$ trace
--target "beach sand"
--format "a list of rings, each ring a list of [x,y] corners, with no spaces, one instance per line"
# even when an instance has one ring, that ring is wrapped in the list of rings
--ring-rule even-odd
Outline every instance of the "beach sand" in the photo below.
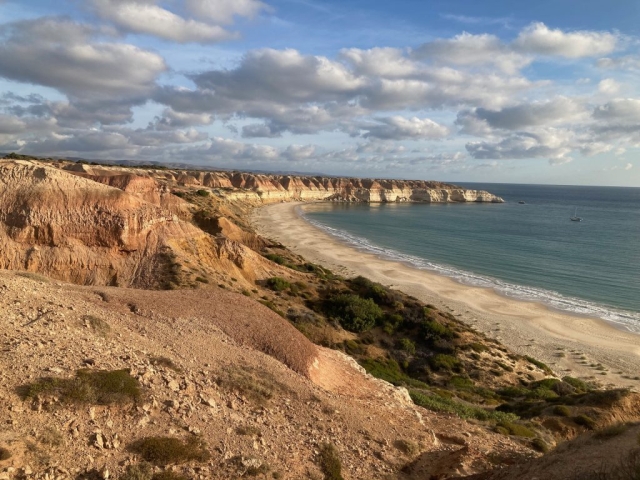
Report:
[[[360,275],[418,298],[456,316],[461,320],[523,355],[528,355],[547,364],[560,376],[569,375],[584,379],[595,380],[604,385],[630,387],[640,392],[640,335],[623,331],[599,319],[571,315],[553,310],[539,303],[521,301],[500,295],[492,289],[464,285],[444,276],[397,262],[380,258],[343,243],[307,222],[297,214],[297,208],[303,208],[304,203],[282,203],[254,209],[252,224],[259,234],[281,243],[294,252],[345,277]]]

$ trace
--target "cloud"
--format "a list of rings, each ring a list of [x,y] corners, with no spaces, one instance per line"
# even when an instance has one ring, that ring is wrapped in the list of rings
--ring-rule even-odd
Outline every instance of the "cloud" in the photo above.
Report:
[[[413,53],[416,58],[432,60],[445,64],[474,66],[485,65],[492,65],[507,73],[512,74],[530,63],[533,58],[514,51],[494,35],[487,34],[473,35],[465,32],[450,39],[439,39],[426,43],[415,49]]]
[[[367,50],[353,48],[349,49],[344,49],[340,51],[340,57],[352,66],[356,74],[360,75],[385,77],[394,78],[412,76],[419,73],[424,67],[411,59],[407,58],[403,50],[395,48],[375,48]]]
[[[599,59],[596,64],[599,68],[608,69],[631,70],[636,70],[640,69],[640,57],[628,55],[614,58],[609,58],[607,57]]]
[[[427,118],[423,119],[417,117],[407,118],[399,116],[394,116],[387,118],[377,120],[381,123],[365,128],[369,131],[362,136],[369,139],[369,137],[387,140],[422,139],[437,139],[445,137],[449,134],[449,129]]]
[[[219,24],[227,24],[232,23],[235,17],[253,17],[262,11],[270,9],[263,2],[256,0],[186,0],[185,5],[190,12],[200,18],[207,19]]]
[[[116,97],[146,97],[152,92],[157,76],[168,69],[161,56],[129,44],[109,43],[92,43],[91,38],[94,31],[91,27],[65,19],[45,18],[12,23],[0,26],[0,36],[5,39],[0,46],[0,76],[16,81],[52,87],[72,98],[81,98],[95,100]]]
[[[474,159],[513,159],[546,158],[552,159],[557,165],[561,160],[566,160],[573,149],[572,143],[573,135],[571,131],[550,128],[536,133],[530,132],[519,132],[512,134],[497,142],[470,142],[466,144],[466,149]]]
[[[492,133],[493,129],[516,130],[531,127],[566,123],[580,121],[588,118],[590,113],[582,100],[563,97],[557,97],[554,99],[543,102],[524,103],[496,110],[481,108],[459,112],[456,124],[462,127],[461,133],[476,135],[487,135]]]
[[[610,122],[630,124],[640,124],[640,99],[630,98],[618,98],[596,107],[593,112],[594,118]]]
[[[524,53],[572,58],[589,57],[605,55],[615,50],[619,40],[617,36],[608,32],[583,31],[565,32],[559,29],[551,29],[542,23],[533,23],[521,32],[513,43],[513,47],[517,50]]]
[[[624,170],[631,170],[633,168],[633,164],[629,163],[627,163],[624,168]]]
[[[133,0],[92,0],[93,7],[100,18],[113,22],[118,28],[126,32],[146,34],[181,43],[192,42],[206,43],[222,41],[237,37],[237,35],[226,30],[218,25],[212,25],[191,19],[186,19],[168,10],[157,5],[155,1]]]
[[[600,81],[598,85],[598,91],[603,94],[609,95],[613,95],[617,94],[620,90],[621,85],[613,79],[609,78]]]

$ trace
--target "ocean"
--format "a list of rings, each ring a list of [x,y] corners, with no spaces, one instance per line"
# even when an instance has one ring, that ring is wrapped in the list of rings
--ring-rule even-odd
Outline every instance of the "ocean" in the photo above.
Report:
[[[316,204],[305,207],[304,216],[311,223],[357,248],[451,277],[463,283],[493,288],[500,294],[520,299],[537,301],[560,310],[601,318],[628,330],[640,333],[640,188],[495,184],[461,184],[466,188],[486,190],[503,198],[505,204]],[[569,221],[576,209],[581,222]]]

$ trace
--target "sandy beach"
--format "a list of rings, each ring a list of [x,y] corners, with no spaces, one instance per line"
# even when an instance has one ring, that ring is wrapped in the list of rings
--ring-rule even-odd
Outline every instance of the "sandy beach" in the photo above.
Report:
[[[568,375],[600,382],[604,385],[630,387],[640,392],[640,335],[623,331],[599,319],[571,315],[553,310],[539,303],[520,301],[502,296],[491,289],[463,285],[447,277],[375,256],[358,250],[341,242],[305,221],[297,212],[297,208],[304,208],[304,203],[282,203],[255,209],[252,218],[252,224],[261,235],[281,243],[296,253],[337,273],[347,277],[361,275],[406,293],[451,313],[478,330],[498,340],[518,353],[531,356],[546,363],[560,376]]]

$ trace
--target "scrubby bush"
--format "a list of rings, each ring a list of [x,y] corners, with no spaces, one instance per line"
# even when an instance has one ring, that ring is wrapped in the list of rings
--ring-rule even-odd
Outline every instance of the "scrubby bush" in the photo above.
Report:
[[[272,277],[266,280],[266,285],[269,289],[280,292],[289,289],[291,285],[288,281],[280,277]]]
[[[411,386],[415,388],[424,388],[428,387],[425,383],[410,377],[402,371],[398,363],[392,359],[366,359],[361,361],[361,364],[370,375],[384,380],[397,386]]]
[[[365,299],[357,295],[349,294],[340,294],[329,301],[327,307],[328,313],[333,317],[337,318],[343,328],[353,332],[363,332],[368,330],[375,326],[378,321],[383,317],[383,312],[377,304],[371,299]]]
[[[483,421],[506,422],[514,422],[518,417],[514,414],[485,409],[465,403],[459,401],[452,398],[446,398],[440,395],[428,395],[422,392],[415,390],[410,390],[410,396],[415,404],[427,409],[438,412],[449,413],[457,415],[462,418],[468,419],[471,418]]]
[[[596,424],[595,420],[594,420],[590,417],[589,416],[584,414],[580,414],[573,418],[574,422],[591,430],[595,428]]]
[[[411,340],[407,338],[402,338],[398,343],[398,345],[399,349],[405,352],[410,355],[414,355],[416,352],[416,347],[415,343]]]
[[[553,371],[545,364],[529,356],[525,356],[526,360],[528,361],[532,364],[543,370],[546,374],[552,375]]]
[[[431,369],[438,371],[456,371],[460,370],[461,366],[460,360],[453,356],[445,354],[437,354],[428,358],[428,363]]]
[[[329,443],[321,444],[319,456],[319,466],[323,473],[326,480],[343,480],[341,472],[342,466],[338,451],[334,445]]]
[[[147,463],[141,463],[127,466],[124,474],[120,476],[120,480],[152,480],[153,476],[153,469],[151,465]]]
[[[418,453],[419,447],[415,442],[408,440],[402,439],[394,442],[394,446],[399,450],[408,456],[412,456]]]
[[[166,437],[157,436],[143,438],[136,441],[129,445],[129,450],[140,455],[146,461],[159,465],[164,465],[176,463],[183,463],[189,461],[195,461],[202,462],[206,461],[211,457],[205,445],[201,439],[197,437],[190,437],[185,441],[172,437]]]
[[[569,407],[565,405],[556,405],[553,409],[553,414],[558,416],[567,417],[571,416],[571,411]]]
[[[433,319],[427,319],[422,323],[421,328],[422,332],[424,336],[427,340],[432,340],[441,339],[450,340],[456,337],[455,332],[445,325]]]
[[[538,451],[542,453],[547,453],[550,449],[548,445],[541,438],[537,437],[533,439],[531,443],[533,448]]]
[[[607,439],[615,437],[620,435],[624,433],[628,430],[628,426],[623,423],[618,423],[609,426],[603,429],[597,431],[594,435],[595,438],[602,439]]]
[[[510,435],[513,435],[523,437],[532,438],[536,436],[536,432],[529,428],[524,425],[512,422],[504,421],[499,423],[499,426],[503,428],[508,431]]]
[[[200,189],[196,191],[196,195],[200,196],[201,197],[208,197],[209,195],[209,191],[202,189]]]
[[[568,376],[564,376],[562,380],[573,387],[577,390],[581,392],[586,392],[592,389],[591,388],[586,382],[585,382],[579,379]]]

